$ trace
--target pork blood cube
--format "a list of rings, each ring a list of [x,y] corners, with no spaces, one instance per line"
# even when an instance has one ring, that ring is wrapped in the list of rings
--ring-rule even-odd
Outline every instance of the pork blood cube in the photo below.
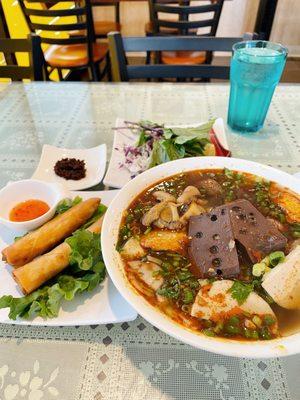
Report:
[[[226,205],[215,208],[211,212],[196,216],[190,217],[189,224],[188,233],[190,240],[188,249],[188,253],[192,263],[191,270],[194,275],[200,278],[204,278],[217,276],[228,277],[233,277],[239,275],[240,270],[238,257],[232,228],[230,218],[229,210]]]
[[[225,204],[229,211],[234,238],[244,247],[250,259],[254,263],[261,260],[265,256],[274,251],[284,249],[287,243],[287,240],[273,224],[269,221],[247,200],[238,200],[231,203]]]

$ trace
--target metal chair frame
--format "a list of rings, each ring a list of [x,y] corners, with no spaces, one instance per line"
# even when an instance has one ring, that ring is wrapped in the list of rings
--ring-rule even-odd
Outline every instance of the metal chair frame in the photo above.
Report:
[[[174,65],[158,64],[128,65],[126,54],[128,52],[177,51],[212,51],[226,52],[231,51],[233,44],[243,40],[243,37],[224,38],[208,37],[186,36],[163,36],[141,37],[122,37],[119,32],[113,32],[108,35],[113,77],[115,81],[129,81],[133,79],[160,79],[169,78],[186,79],[190,78],[209,79],[229,79],[230,66],[220,66],[207,64],[189,65]]]
[[[120,1],[116,0],[105,1],[101,0],[99,1],[95,0],[91,0],[91,6],[94,7],[98,7],[102,6],[107,7],[114,7],[115,18],[115,22],[119,24],[120,24]],[[96,38],[105,38],[108,36],[104,35],[99,35],[95,34]]]
[[[62,70],[80,70],[88,68],[91,73],[92,80],[96,81],[101,80],[107,71],[109,60],[108,55],[106,58],[106,66],[101,75],[100,70],[100,64],[102,60],[94,62],[93,59],[93,45],[96,39],[95,36],[91,4],[91,0],[79,1],[75,1],[75,7],[60,10],[55,10],[44,7],[43,9],[38,9],[30,8],[30,4],[37,3],[52,5],[56,4],[58,0],[26,0],[26,6],[25,4],[25,0],[18,0],[30,30],[32,32],[40,31],[47,32],[61,31],[66,32],[78,31],[83,32],[79,35],[73,36],[66,38],[49,38],[42,36],[41,39],[42,43],[53,45],[87,44],[88,64],[81,66],[75,66],[55,67],[58,71],[60,79],[62,79]],[[60,18],[61,17],[76,17],[76,22],[72,23],[57,23],[49,24],[45,22],[32,22],[31,18],[32,16]],[[74,0],[64,0],[64,2],[74,2]]]
[[[11,39],[6,38],[0,40],[0,52],[7,54],[14,55],[18,52],[25,52],[29,54],[30,66],[21,66],[13,64],[1,65],[0,68],[0,78],[9,78],[13,81],[19,81],[23,79],[29,79],[37,81],[41,81],[45,80],[45,62],[43,54],[41,47],[41,39],[38,35],[34,34],[29,34],[27,39]]]
[[[176,29],[179,35],[185,35],[194,34],[195,29],[207,27],[210,28],[209,32],[204,35],[207,36],[215,36],[218,26],[223,6],[224,0],[216,0],[210,4],[202,5],[191,5],[191,0],[149,0],[150,19],[154,28],[154,34],[164,34],[160,30],[160,28],[167,28]],[[200,15],[200,14],[211,12],[214,14],[209,19],[202,20],[189,21],[189,15]],[[160,13],[178,15],[178,20],[176,21],[170,20],[160,17]]]

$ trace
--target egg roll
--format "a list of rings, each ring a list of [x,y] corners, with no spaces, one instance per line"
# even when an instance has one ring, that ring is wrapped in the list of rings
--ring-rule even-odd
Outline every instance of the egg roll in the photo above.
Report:
[[[29,263],[13,271],[13,276],[16,281],[24,293],[25,294],[29,294],[38,288],[47,281],[52,278],[63,270],[68,266],[71,253],[71,248],[65,241],[49,252],[35,259]],[[86,230],[96,233],[100,233],[103,219],[103,215],[93,224]]]
[[[19,267],[25,265],[36,257],[50,250],[82,225],[93,215],[100,203],[100,198],[91,198],[74,206],[62,214],[60,214],[36,230],[29,233],[11,245],[5,248],[2,252],[2,259],[14,267]]]

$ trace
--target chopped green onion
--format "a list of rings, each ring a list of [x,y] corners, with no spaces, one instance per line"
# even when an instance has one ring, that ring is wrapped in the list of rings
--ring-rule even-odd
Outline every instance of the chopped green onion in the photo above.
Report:
[[[261,318],[256,315],[252,318],[253,323],[257,326],[260,327],[262,326],[262,322]]]
[[[252,330],[248,329],[249,328],[244,328],[244,332],[243,332],[245,337],[248,338],[252,338]]]
[[[209,328],[207,329],[205,329],[202,331],[206,336],[213,337],[216,335],[213,329]]]
[[[152,276],[155,277],[159,276],[161,272],[160,270],[157,270],[152,272]]]
[[[224,326],[223,322],[218,322],[216,326],[214,328],[214,332],[217,334],[221,332],[223,330]]]
[[[207,328],[209,328],[213,326],[213,322],[210,320],[203,320],[202,322],[204,327]]]
[[[253,265],[252,270],[252,275],[256,276],[254,277],[259,277],[263,275],[265,273],[267,266],[265,263],[261,262]]]
[[[225,332],[231,335],[235,335],[240,333],[240,329],[239,326],[226,324],[225,327]]]
[[[233,316],[228,320],[228,324],[230,325],[234,325],[233,326],[239,325],[240,321],[240,320],[237,316]]]
[[[253,339],[257,340],[259,337],[259,335],[257,331],[255,330],[253,330],[245,328],[244,331],[244,336],[249,339]]]
[[[149,233],[150,231],[151,233],[152,228],[150,225],[145,231],[144,233],[145,235]]]
[[[263,340],[270,340],[272,337],[270,332],[268,328],[267,327],[263,327],[259,332],[260,338]]]
[[[269,315],[265,315],[263,321],[266,326],[268,326],[272,325],[276,322],[273,316]]]
[[[184,304],[188,304],[192,302],[194,298],[193,292],[191,290],[186,288],[185,290],[184,288],[183,295],[183,302]]]
[[[274,267],[281,262],[283,262],[285,258],[285,256],[283,252],[281,251],[276,251],[272,253],[269,256],[270,261],[270,265]]]

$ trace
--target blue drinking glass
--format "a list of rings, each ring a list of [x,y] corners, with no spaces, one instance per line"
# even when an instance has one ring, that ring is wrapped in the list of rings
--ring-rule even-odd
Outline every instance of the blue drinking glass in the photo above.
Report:
[[[230,96],[228,114],[228,124],[232,129],[243,133],[259,131],[263,126],[265,119],[275,88],[279,81],[283,71],[288,51],[282,45],[265,41],[246,41],[237,43],[233,47],[233,55],[231,60],[230,73]]]

